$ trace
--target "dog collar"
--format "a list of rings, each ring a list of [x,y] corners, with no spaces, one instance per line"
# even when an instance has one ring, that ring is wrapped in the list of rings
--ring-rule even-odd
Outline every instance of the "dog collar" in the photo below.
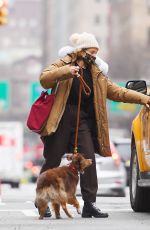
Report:
[[[68,167],[70,170],[72,172],[76,175],[78,175],[78,171],[76,166],[75,165],[71,163]]]

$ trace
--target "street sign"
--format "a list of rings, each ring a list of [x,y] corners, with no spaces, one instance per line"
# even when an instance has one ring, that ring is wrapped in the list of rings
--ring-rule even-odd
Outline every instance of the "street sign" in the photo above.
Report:
[[[10,90],[9,83],[6,81],[0,81],[0,111],[7,111],[9,109],[10,105]]]
[[[43,90],[39,82],[33,82],[31,83],[30,98],[30,104],[34,104],[32,103],[38,98],[42,91]]]
[[[126,103],[119,102],[109,101],[108,104],[109,112],[112,113],[116,114],[117,115],[125,115],[131,112],[134,112],[132,113],[139,111],[139,108],[140,106],[136,104]],[[116,84],[122,87],[125,87],[125,83],[123,82],[119,82]]]

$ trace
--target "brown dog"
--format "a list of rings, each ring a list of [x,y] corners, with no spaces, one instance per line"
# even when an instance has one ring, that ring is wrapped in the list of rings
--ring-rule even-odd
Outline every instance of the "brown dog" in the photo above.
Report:
[[[71,204],[75,207],[76,207],[78,213],[81,214],[80,211],[80,206],[78,201],[75,196],[77,184],[79,179],[78,172],[80,173],[84,173],[84,169],[88,167],[92,164],[92,160],[90,159],[85,159],[81,154],[77,153],[76,154],[72,154],[67,156],[67,159],[73,161],[68,165],[51,169],[48,170],[42,173],[37,180],[36,197],[35,203],[38,208],[40,216],[39,219],[43,219],[46,209],[48,205],[48,202],[51,202],[57,219],[61,218],[60,215],[60,204],[68,217],[72,218],[72,216],[67,209],[66,204]]]

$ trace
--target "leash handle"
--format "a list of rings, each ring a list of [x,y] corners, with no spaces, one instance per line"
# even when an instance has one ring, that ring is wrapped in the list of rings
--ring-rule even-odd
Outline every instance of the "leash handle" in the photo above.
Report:
[[[91,89],[90,88],[86,83],[83,78],[83,70],[81,67],[80,71],[81,69],[81,75],[78,77],[80,82],[79,93],[78,103],[77,112],[77,119],[76,124],[75,139],[74,149],[74,153],[75,155],[78,151],[78,135],[79,127],[80,115],[81,99],[82,89],[86,95],[89,96],[90,96],[91,92]]]
[[[82,73],[81,71],[82,75],[80,75],[79,80],[80,80],[80,84],[82,85],[83,92],[84,90],[85,95],[90,96],[91,92],[91,89],[90,88],[86,83],[83,78],[83,70],[82,68]]]

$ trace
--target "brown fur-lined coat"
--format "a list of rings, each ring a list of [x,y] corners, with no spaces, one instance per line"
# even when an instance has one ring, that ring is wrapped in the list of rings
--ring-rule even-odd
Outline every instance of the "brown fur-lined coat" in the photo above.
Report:
[[[149,97],[140,93],[121,87],[113,83],[110,79],[103,75],[101,71],[96,64],[92,64],[91,71],[93,80],[94,100],[94,104],[98,134],[97,138],[99,146],[99,151],[100,155],[105,156],[111,156],[111,153],[109,141],[109,136],[107,115],[106,104],[106,98],[119,102],[126,102],[131,103],[144,104],[148,103]],[[47,89],[51,88],[55,88],[58,82],[58,86],[56,94],[55,101],[45,127],[40,135],[43,136],[49,135],[56,131],[65,109],[66,104],[70,91],[74,75],[73,77],[70,71],[70,65],[74,65],[73,64],[75,60],[72,56],[67,55],[65,58],[60,59],[50,66],[43,71],[40,77],[40,82],[43,88]]]

